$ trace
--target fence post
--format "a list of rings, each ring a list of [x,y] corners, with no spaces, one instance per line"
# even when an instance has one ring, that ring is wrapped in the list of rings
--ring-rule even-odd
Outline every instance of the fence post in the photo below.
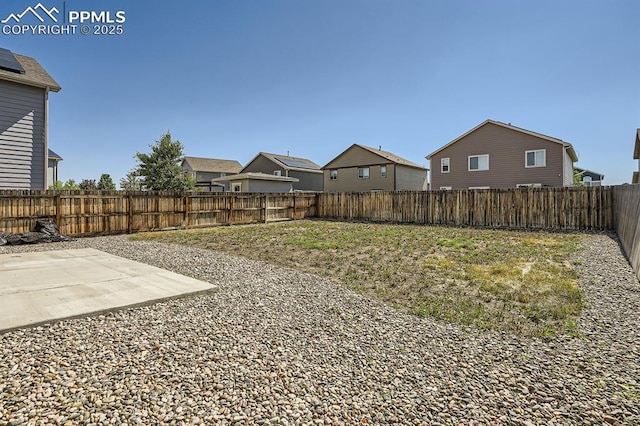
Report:
[[[127,233],[130,234],[132,233],[132,224],[133,216],[132,199],[132,195],[129,193],[127,196],[127,204],[128,202],[127,209],[127,218],[128,222],[127,227]]]
[[[62,234],[66,234],[66,228],[63,232],[63,229],[61,221],[61,211],[60,213],[61,207],[61,197],[59,192],[58,192],[55,198],[56,212],[56,221],[55,219],[56,224],[59,228]]]
[[[268,215],[268,196],[266,193],[264,196],[264,223],[267,223]]]

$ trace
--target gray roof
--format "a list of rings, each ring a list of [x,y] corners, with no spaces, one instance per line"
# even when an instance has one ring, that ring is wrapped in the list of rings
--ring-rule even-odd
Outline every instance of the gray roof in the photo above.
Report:
[[[638,128],[636,134],[635,144],[634,151],[634,159],[640,159],[640,128]]]
[[[48,158],[50,159],[54,159],[59,161],[63,160],[63,158],[50,149],[48,149]]]
[[[574,167],[574,168],[579,174],[584,175],[582,174],[595,175],[600,176],[600,180],[603,180],[605,176],[605,175],[598,172],[580,167]]]
[[[202,172],[236,173],[240,173],[242,166],[237,160],[231,160],[208,158],[184,156],[183,163],[188,163],[192,170]]]
[[[251,164],[254,160],[260,156],[263,156],[278,165],[285,170],[289,170],[313,173],[322,173],[320,166],[308,159],[299,157],[262,152],[259,152],[247,165]],[[293,165],[295,164],[299,164],[299,166]]]
[[[22,74],[0,69],[0,79],[37,87],[51,90],[49,91],[57,92],[62,89],[58,84],[34,58],[29,57],[17,54],[12,54],[24,69],[26,73]]]
[[[561,144],[566,147],[570,157],[575,162],[579,161],[576,153],[571,143],[566,142],[560,139],[552,137],[508,124],[493,120],[488,119],[460,136],[425,157],[430,160],[435,155],[446,148],[485,125],[488,124],[493,124],[543,139],[553,142]]]

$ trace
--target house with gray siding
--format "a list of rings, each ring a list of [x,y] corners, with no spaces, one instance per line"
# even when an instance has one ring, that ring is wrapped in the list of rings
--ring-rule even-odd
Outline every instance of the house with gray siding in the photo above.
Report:
[[[212,183],[228,185],[229,191],[234,192],[257,193],[288,193],[294,191],[294,185],[299,182],[297,178],[283,176],[256,172],[244,172],[239,174],[212,179]]]
[[[238,161],[234,160],[219,159],[198,157],[185,156],[181,164],[182,168],[185,169],[196,182],[196,188],[200,190],[209,192],[228,191],[229,186],[228,182],[225,183],[213,184],[212,180],[219,177],[223,177],[237,174],[242,170],[242,166]]]
[[[294,191],[314,191],[318,192],[322,191],[322,171],[319,165],[306,158],[295,157],[287,155],[275,154],[260,152],[242,169],[241,173],[251,172],[256,173],[261,173],[298,179],[293,184]]]
[[[381,191],[419,191],[427,189],[427,175],[428,169],[380,148],[374,148],[358,144],[353,144],[323,167],[324,192],[358,192]]]
[[[48,187],[47,177],[49,164],[48,147],[48,97],[50,92],[58,92],[61,88],[56,82],[35,59],[13,53],[5,49],[0,49],[0,101],[0,189],[44,190]]]
[[[49,148],[48,150],[48,163],[47,184],[47,188],[52,185],[53,185],[59,180],[58,175],[58,163],[64,159]]]
[[[431,177],[431,189],[475,189],[533,187],[560,187],[573,185],[573,164],[579,160],[572,144],[559,139],[493,120],[487,120],[425,157],[430,161]]]
[[[605,176],[603,174],[590,170],[579,167],[575,167],[576,174],[578,175],[579,179],[583,186],[591,187],[594,186],[602,186],[602,182]]]

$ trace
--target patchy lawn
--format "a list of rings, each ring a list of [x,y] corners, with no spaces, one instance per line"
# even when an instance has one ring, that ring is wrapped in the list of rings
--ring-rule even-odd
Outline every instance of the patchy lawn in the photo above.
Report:
[[[570,258],[578,248],[580,235],[539,232],[523,232],[450,228],[412,225],[356,223],[305,220],[265,225],[240,226],[140,234],[131,238],[189,245],[219,251],[297,269],[330,278],[359,292],[414,314],[431,317],[455,323],[542,337],[552,337],[559,333],[575,333],[575,321],[583,308],[576,272]]]

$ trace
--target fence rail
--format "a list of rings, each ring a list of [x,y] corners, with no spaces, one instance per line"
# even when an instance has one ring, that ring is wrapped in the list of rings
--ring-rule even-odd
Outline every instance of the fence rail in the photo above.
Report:
[[[626,185],[614,187],[615,229],[621,244],[633,269],[640,279],[640,185]]]
[[[343,220],[359,220],[465,226],[540,229],[588,230],[608,230],[614,227],[613,196],[612,187],[583,188],[538,188],[412,192],[327,193],[318,194],[317,209],[317,217]]]
[[[205,227],[219,225],[244,224],[306,218],[315,215],[315,194],[218,194],[162,192],[82,191],[6,191],[0,191],[0,233],[21,233],[33,230],[36,219],[45,218],[54,219],[63,235],[74,236],[84,236],[129,233],[164,229]]]

